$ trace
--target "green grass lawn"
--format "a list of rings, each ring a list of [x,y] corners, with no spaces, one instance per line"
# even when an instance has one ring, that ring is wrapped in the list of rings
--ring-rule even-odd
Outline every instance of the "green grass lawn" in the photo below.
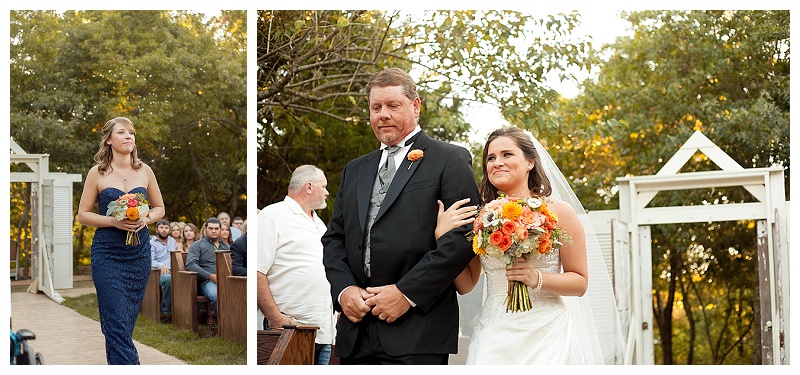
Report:
[[[156,323],[139,315],[133,334],[134,340],[154,348],[164,353],[175,357],[189,364],[196,365],[246,365],[246,347],[222,339],[216,336],[216,331],[213,327],[206,325],[199,325],[199,332],[195,334],[189,331],[180,329],[170,324]],[[99,322],[99,317],[96,294],[91,293],[76,297],[65,297],[64,305],[89,318]]]

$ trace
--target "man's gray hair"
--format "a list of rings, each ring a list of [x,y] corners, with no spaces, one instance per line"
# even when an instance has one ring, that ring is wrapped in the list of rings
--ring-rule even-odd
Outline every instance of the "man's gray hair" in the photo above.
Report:
[[[290,193],[298,191],[304,185],[308,182],[312,182],[313,183],[319,180],[320,174],[325,174],[322,170],[313,165],[302,165],[297,167],[292,174],[290,182],[287,190]]]

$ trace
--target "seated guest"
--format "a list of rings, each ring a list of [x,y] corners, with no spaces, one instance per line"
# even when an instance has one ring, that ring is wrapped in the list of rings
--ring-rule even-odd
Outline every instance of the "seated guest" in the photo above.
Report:
[[[151,255],[151,267],[154,269],[160,269],[161,272],[159,281],[161,289],[161,318],[164,320],[171,318],[171,265],[169,251],[177,249],[177,244],[173,237],[170,236],[170,223],[164,219],[160,219],[156,224],[156,235],[151,237],[150,243]]]
[[[183,238],[182,236],[183,234],[183,230],[185,226],[185,223],[181,222],[171,222],[170,225],[170,235],[176,242],[176,244],[181,243]]]
[[[223,223],[221,224],[220,235],[220,240],[230,247],[233,241],[231,238],[231,227]]]
[[[215,316],[218,316],[217,301],[216,257],[215,250],[229,250],[229,247],[219,239],[220,227],[220,222],[215,216],[207,219],[205,223],[206,231],[206,236],[199,240],[194,242],[189,248],[186,260],[186,270],[197,272],[198,286],[198,293],[203,295],[208,298],[211,303]]]
[[[178,245],[178,250],[183,252],[187,252],[189,247],[199,238],[198,233],[199,233],[197,227],[192,223],[187,223],[184,228],[183,233],[183,240]]]
[[[239,217],[241,216],[237,216],[233,218],[231,223],[231,227],[237,229],[243,234],[245,233],[244,222],[243,218]],[[237,238],[234,238],[234,242],[235,240]]]
[[[240,229],[235,227],[231,227],[231,219],[230,215],[226,212],[220,212],[217,216],[221,223],[222,224],[226,225],[230,228],[231,234],[231,241],[235,241],[242,233]]]

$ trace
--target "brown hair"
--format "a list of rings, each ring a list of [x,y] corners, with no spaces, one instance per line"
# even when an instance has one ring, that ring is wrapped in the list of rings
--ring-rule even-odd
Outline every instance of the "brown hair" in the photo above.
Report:
[[[184,228],[185,231],[185,227],[188,227],[194,231],[195,235],[195,237],[193,241],[198,241],[201,237],[197,228],[195,224],[191,223],[186,223],[186,224]],[[184,247],[184,251],[188,251],[187,243],[186,245],[187,240],[183,234],[183,231],[182,234],[182,240],[181,242]]]
[[[102,129],[103,136],[99,146],[99,150],[94,156],[94,161],[98,166],[98,170],[101,175],[113,170],[111,163],[113,157],[113,153],[110,145],[106,143],[111,136],[112,131],[115,125],[120,124],[127,125],[133,127],[132,121],[124,117],[116,117],[106,122]],[[131,167],[135,170],[140,169],[143,163],[141,161],[138,157],[138,149],[134,144],[134,148],[130,154],[131,156]]]
[[[411,77],[407,72],[399,68],[388,68],[373,75],[368,83],[366,87],[367,99],[369,99],[372,87],[402,86],[405,96],[409,98],[412,101],[419,97],[414,80]]]
[[[528,188],[533,196],[543,197],[551,195],[552,189],[550,182],[546,175],[542,166],[541,159],[534,145],[529,136],[520,129],[514,126],[509,126],[498,129],[492,132],[489,136],[484,147],[483,154],[483,176],[479,188],[480,195],[483,203],[488,203],[498,197],[498,189],[488,181],[487,162],[488,146],[496,139],[500,137],[506,137],[512,140],[521,150],[525,158],[534,162],[534,168],[528,174]]]

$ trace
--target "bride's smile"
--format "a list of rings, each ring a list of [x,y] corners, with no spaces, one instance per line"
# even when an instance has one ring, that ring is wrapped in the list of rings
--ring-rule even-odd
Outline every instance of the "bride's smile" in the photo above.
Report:
[[[532,167],[533,163],[526,159],[522,151],[513,140],[507,137],[499,137],[490,143],[487,150],[486,167],[490,181],[498,190],[506,192],[511,192],[527,188],[528,172]]]

